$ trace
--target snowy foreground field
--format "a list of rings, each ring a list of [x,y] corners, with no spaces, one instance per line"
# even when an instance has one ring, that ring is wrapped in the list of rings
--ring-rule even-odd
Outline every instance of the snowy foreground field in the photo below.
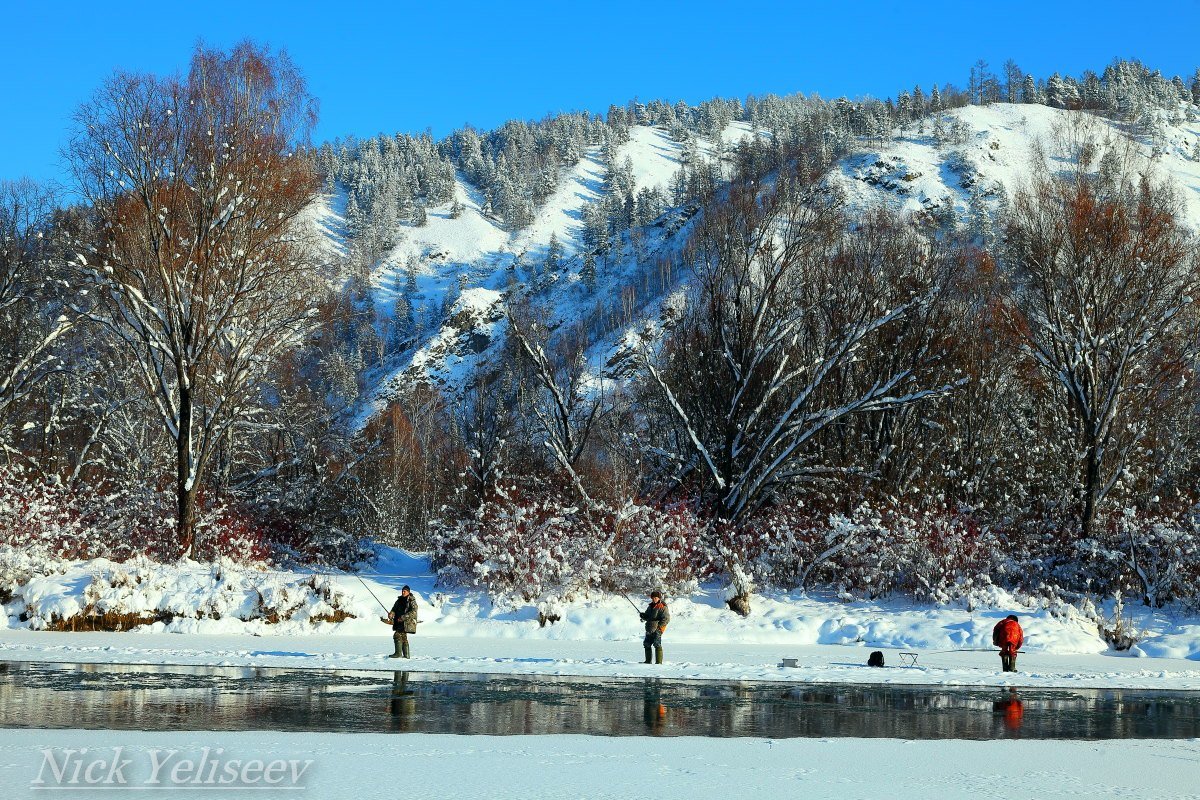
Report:
[[[300,778],[294,785],[285,771],[280,791],[250,792],[244,789],[178,790],[181,796],[234,797],[258,794],[317,797],[326,800],[409,797],[538,800],[545,798],[758,798],[950,800],[956,798],[1154,798],[1164,800],[1200,797],[1200,743],[1193,741],[997,741],[993,742],[836,739],[794,739],[790,740],[555,736],[479,737],[414,734],[397,735],[262,733],[116,733],[89,731],[0,731],[0,796],[12,798],[61,794],[32,786],[43,766],[43,749],[84,749],[104,756],[120,745],[130,765],[124,775],[129,785],[143,785],[151,773],[150,751],[178,750],[176,758],[201,759],[204,748],[230,762],[299,762]],[[66,795],[93,796],[93,791],[66,791]],[[120,791],[94,791],[95,796],[122,795]]]

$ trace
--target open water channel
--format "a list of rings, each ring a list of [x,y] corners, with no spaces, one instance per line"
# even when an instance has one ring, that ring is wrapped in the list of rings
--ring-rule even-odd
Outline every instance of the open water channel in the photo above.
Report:
[[[785,738],[794,737],[888,737],[910,739],[1066,738],[1071,739],[1200,738],[1200,693],[1133,690],[1077,690],[701,681],[488,675],[450,673],[292,670],[286,669],[0,662],[0,727],[130,730],[265,730],[345,732],[411,732],[504,735],[539,734],[642,735]]]

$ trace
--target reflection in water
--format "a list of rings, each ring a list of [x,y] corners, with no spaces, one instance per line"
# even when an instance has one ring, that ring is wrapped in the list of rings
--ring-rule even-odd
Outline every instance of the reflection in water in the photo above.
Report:
[[[409,672],[395,671],[393,675],[393,679],[389,709],[392,716],[392,729],[398,731],[405,732],[414,731],[414,718],[416,710],[415,692],[408,688]]]
[[[1002,715],[1005,730],[1014,733],[1020,730],[1023,721],[1024,705],[1015,688],[1010,688],[1008,696],[994,702],[993,707],[994,712]]]
[[[667,708],[662,702],[662,696],[660,682],[657,678],[645,679],[643,699],[643,721],[648,732],[652,735],[661,735],[666,727]]]
[[[579,733],[602,735],[808,737],[885,737],[911,739],[1068,738],[1194,738],[1200,736],[1200,692],[1102,691],[924,687],[616,679],[351,671],[45,664],[0,662],[0,727],[171,730],[289,730],[487,734],[491,735]]]

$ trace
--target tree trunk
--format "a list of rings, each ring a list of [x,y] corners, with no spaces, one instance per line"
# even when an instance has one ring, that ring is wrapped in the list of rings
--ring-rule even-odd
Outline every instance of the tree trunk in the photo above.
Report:
[[[1084,540],[1092,537],[1096,512],[1100,478],[1100,468],[1096,444],[1090,443],[1088,449],[1086,462],[1083,504],[1081,518],[1081,534]]]
[[[743,617],[748,617],[751,612],[750,599],[748,594],[742,593],[734,596],[726,601],[729,608],[736,613]]]
[[[177,479],[176,483],[177,505],[177,541],[179,545],[181,559],[194,554],[195,513],[197,482],[193,478],[191,445],[193,421],[193,408],[191,390],[182,384],[179,389],[179,427],[176,441],[177,449]]]

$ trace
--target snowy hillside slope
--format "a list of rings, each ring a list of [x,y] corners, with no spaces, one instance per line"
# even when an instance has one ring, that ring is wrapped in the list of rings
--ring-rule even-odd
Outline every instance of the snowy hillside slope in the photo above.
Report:
[[[313,240],[317,258],[322,261],[335,261],[346,257],[349,249],[347,242],[348,233],[344,217],[345,196],[340,194],[324,194],[320,196],[303,211],[298,221],[299,227],[316,233]]]
[[[528,227],[511,232],[484,212],[482,195],[459,174],[454,192],[461,212],[453,217],[451,202],[429,208],[427,225],[401,224],[396,243],[371,273],[373,297],[381,326],[389,326],[405,289],[414,297],[419,330],[383,368],[372,371],[356,420],[360,427],[404,387],[420,380],[454,392],[477,366],[499,359],[506,331],[504,302],[512,293],[532,299],[548,316],[547,325],[553,329],[564,323],[591,325],[593,370],[599,370],[622,344],[622,329],[653,319],[670,288],[654,283],[656,263],[676,252],[687,240],[689,211],[671,207],[650,227],[638,254],[627,236],[620,250],[599,263],[594,288],[583,282],[583,208],[602,197],[606,168],[599,147],[592,147],[578,164],[565,170],[560,182]],[[1200,124],[1183,104],[1178,113],[1159,112],[1157,124],[1149,130],[1089,112],[1061,110],[1041,104],[999,104],[952,109],[898,129],[882,145],[866,144],[834,166],[826,180],[843,195],[852,214],[883,205],[904,212],[926,212],[973,229],[982,214],[990,218],[1043,167],[1070,170],[1075,158],[1062,143],[1064,131],[1130,143],[1160,177],[1172,181],[1180,191],[1190,224],[1200,229]],[[629,161],[637,188],[661,187],[669,196],[669,184],[682,163],[683,145],[657,126],[631,127],[629,140],[617,148],[615,163]],[[720,136],[728,149],[753,132],[746,122],[733,122]],[[562,250],[557,271],[540,272],[553,236]],[[330,232],[339,233],[335,202],[319,218]],[[697,148],[707,158],[715,157],[713,142],[700,139]]]
[[[844,159],[830,175],[830,184],[842,190],[851,208],[862,210],[881,204],[907,212],[948,210],[962,223],[969,223],[973,195],[981,195],[988,210],[994,214],[1002,196],[1010,196],[1028,184],[1046,157],[1051,169],[1070,170],[1075,160],[1061,145],[1061,135],[1084,126],[1098,141],[1110,135],[1114,140],[1130,142],[1137,153],[1149,159],[1157,176],[1172,181],[1180,191],[1190,224],[1200,229],[1200,162],[1193,158],[1200,135],[1200,121],[1163,122],[1155,133],[1140,132],[1125,124],[1086,112],[1070,111],[1033,104],[995,104],[960,108],[900,130],[884,146],[868,149]]]
[[[598,146],[591,148],[577,165],[566,170],[559,184],[528,227],[509,232],[484,212],[482,195],[459,174],[454,197],[462,209],[456,219],[452,214],[453,201],[429,208],[426,226],[402,225],[397,243],[370,276],[377,310],[384,320],[394,314],[412,268],[415,276],[418,318],[434,309],[446,308],[444,321],[418,336],[418,342],[379,376],[359,417],[360,424],[385,403],[391,392],[412,378],[427,379],[439,386],[457,387],[474,366],[496,357],[505,331],[501,304],[508,290],[535,291],[539,304],[551,310],[551,323],[579,319],[600,301],[620,297],[622,288],[636,280],[638,266],[632,252],[625,252],[602,267],[594,291],[585,288],[579,275],[583,264],[583,208],[602,197],[606,169]],[[669,194],[669,183],[681,165],[682,144],[656,126],[634,126],[629,140],[616,148],[616,164],[629,160],[637,189],[658,188]],[[544,261],[553,236],[563,251],[560,271],[543,276],[537,286],[529,286],[529,271]],[[685,237],[673,231],[649,237],[643,261],[652,264],[659,252],[679,245]],[[728,148],[752,133],[747,123],[734,122],[720,136]],[[714,143],[702,139],[697,142],[700,156],[714,157]]]

